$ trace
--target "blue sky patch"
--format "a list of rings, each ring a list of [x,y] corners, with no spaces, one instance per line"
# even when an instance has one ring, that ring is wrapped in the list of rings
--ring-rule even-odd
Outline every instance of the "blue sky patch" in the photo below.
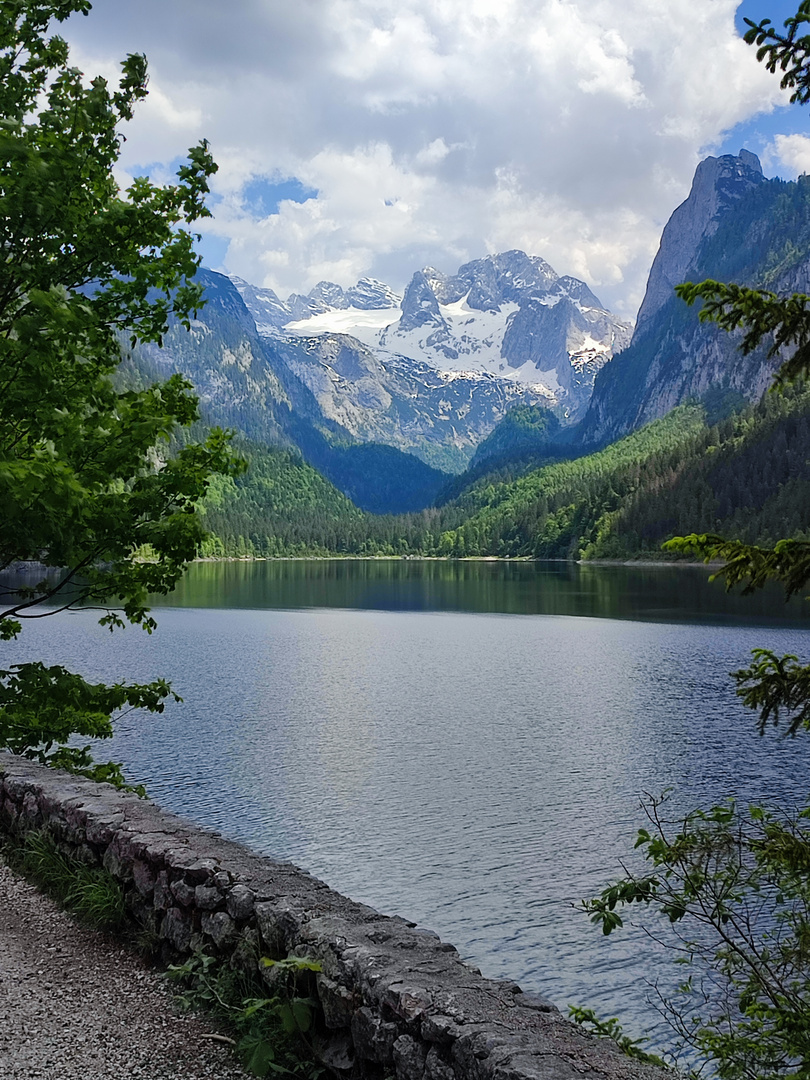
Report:
[[[265,177],[259,177],[245,185],[242,192],[244,206],[253,217],[262,218],[278,213],[281,201],[292,201],[298,203],[303,203],[318,196],[319,192],[315,189],[308,187],[296,178],[290,178],[282,180],[275,180]]]
[[[720,144],[709,151],[715,155],[728,154],[737,154],[742,147],[760,155],[773,144],[775,136],[797,134],[810,136],[810,117],[806,108],[798,105],[792,105],[778,108],[769,113],[763,113],[735,126],[727,133]],[[749,28],[744,22],[745,17],[757,23],[767,17],[777,31],[783,31],[785,20],[796,13],[799,0],[744,0],[738,7],[735,18],[738,32],[743,35]],[[785,167],[766,165],[765,172],[768,176],[777,175],[787,179],[793,179],[791,171]],[[750,46],[752,61],[755,62],[756,46]],[[775,80],[779,78],[779,74],[773,74]]]
[[[760,22],[764,19],[770,19],[773,27],[779,31],[783,31],[785,19],[795,15],[799,4],[799,0],[742,0],[736,12],[735,20],[738,31],[743,35],[749,28],[743,19],[747,18],[756,23]]]
[[[212,269],[222,269],[225,265],[225,261],[229,246],[230,240],[213,234],[204,234],[195,245],[195,249],[202,258],[202,266]]]

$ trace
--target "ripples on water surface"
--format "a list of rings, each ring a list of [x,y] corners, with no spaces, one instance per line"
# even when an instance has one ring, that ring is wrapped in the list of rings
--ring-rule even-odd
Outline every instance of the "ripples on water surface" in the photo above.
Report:
[[[511,977],[565,1005],[570,1000],[629,1018],[634,1030],[657,1024],[642,980],[651,974],[650,945],[634,931],[604,939],[572,905],[617,874],[619,858],[628,857],[640,821],[639,795],[672,786],[674,805],[684,809],[731,795],[794,804],[806,795],[805,742],[757,737],[728,677],[757,645],[807,656],[810,642],[798,609],[766,597],[729,599],[699,570],[550,567],[461,564],[278,563],[195,567],[183,589],[158,612],[158,633],[102,631],[88,612],[28,625],[19,646],[2,645],[2,660],[39,656],[105,679],[169,677],[185,701],[160,717],[129,715],[102,753],[124,761],[128,776],[146,783],[156,801],[276,857],[292,860],[356,899],[436,929],[491,976]],[[676,981],[667,962],[660,970]]]

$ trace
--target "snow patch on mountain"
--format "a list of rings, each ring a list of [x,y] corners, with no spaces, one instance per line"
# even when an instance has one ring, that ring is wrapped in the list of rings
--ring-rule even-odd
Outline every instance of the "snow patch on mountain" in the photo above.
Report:
[[[355,308],[327,310],[307,318],[287,322],[283,328],[286,332],[303,336],[337,333],[351,335],[369,347],[377,344],[379,336],[390,324],[398,321],[402,311],[396,307],[379,309],[361,310]]]

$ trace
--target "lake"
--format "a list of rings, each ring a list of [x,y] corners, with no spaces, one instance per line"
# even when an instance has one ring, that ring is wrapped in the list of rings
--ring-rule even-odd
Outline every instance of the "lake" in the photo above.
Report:
[[[119,720],[116,738],[98,751],[124,763],[128,778],[145,784],[158,803],[278,858],[291,860],[358,900],[436,930],[490,976],[511,978],[552,998],[563,1009],[569,1001],[622,1017],[631,1032],[660,1028],[660,1017],[646,999],[648,977],[673,986],[681,977],[665,952],[657,956],[639,928],[604,938],[574,906],[618,875],[642,823],[639,797],[671,788],[673,813],[733,796],[795,805],[807,796],[807,738],[757,737],[752,716],[741,707],[727,673],[744,665],[757,645],[808,657],[810,636],[801,602],[785,605],[778,593],[728,597],[703,568],[578,566],[566,564],[388,561],[305,561],[194,565],[175,595],[156,601],[157,633],[102,631],[89,611],[34,621],[17,644],[0,644],[0,662],[42,657],[103,680],[169,678],[185,700],[159,716],[131,714]]]

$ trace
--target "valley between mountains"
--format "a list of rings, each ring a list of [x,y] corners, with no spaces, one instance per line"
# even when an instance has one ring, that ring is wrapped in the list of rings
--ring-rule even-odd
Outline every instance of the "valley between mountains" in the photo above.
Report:
[[[206,501],[206,556],[259,557],[349,555],[489,556],[544,558],[660,558],[662,541],[683,531],[727,532],[752,543],[803,535],[810,503],[804,465],[810,456],[810,394],[800,385],[781,395],[765,394],[780,359],[763,347],[743,356],[738,337],[703,322],[672,291],[679,282],[714,278],[785,293],[810,291],[810,180],[766,180],[756,156],[743,149],[738,156],[709,157],[698,166],[690,194],[666,224],[635,327],[609,312],[585,282],[557,273],[543,258],[517,250],[491,255],[446,273],[430,266],[416,272],[401,296],[385,283],[367,277],[348,289],[328,281],[282,300],[271,290],[201,269],[206,301],[188,330],[174,325],[159,346],[140,347],[126,358],[122,377],[136,385],[178,371],[190,379],[201,399],[201,428],[217,424],[230,429],[250,467],[239,479],[214,477]]]

